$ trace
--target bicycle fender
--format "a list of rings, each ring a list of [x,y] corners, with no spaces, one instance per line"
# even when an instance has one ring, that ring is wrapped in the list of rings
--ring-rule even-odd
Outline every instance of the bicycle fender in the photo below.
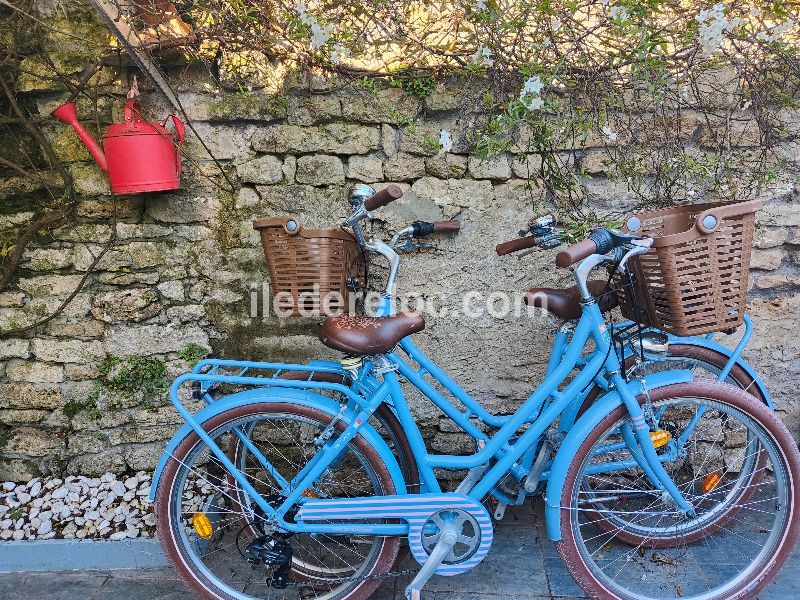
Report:
[[[206,406],[195,415],[196,421],[201,424],[229,409],[263,402],[289,402],[316,409],[332,416],[339,415],[342,406],[339,402],[308,390],[267,388],[257,388],[225,396]],[[377,431],[371,425],[364,423],[359,427],[359,432],[376,450],[386,465],[398,494],[406,494],[406,484],[397,461],[386,443]],[[169,441],[160,459],[152,480],[150,499],[154,501],[161,474],[172,454],[183,439],[194,430],[189,424],[184,424]],[[352,412],[347,411],[344,416],[352,416]]]
[[[609,414],[623,403],[617,391],[611,391],[599,398],[578,420],[571,428],[564,439],[552,464],[545,494],[545,521],[548,535],[553,542],[561,541],[560,507],[565,479],[572,462],[581,444],[595,427]],[[646,388],[649,390],[674,384],[690,382],[693,378],[690,370],[676,370],[648,375],[644,377]],[[628,383],[635,396],[642,394],[642,385],[640,381],[634,380]]]
[[[703,347],[717,352],[729,358],[733,355],[733,350],[714,341],[701,337],[681,337],[669,335],[669,344],[682,344]],[[741,368],[751,377],[758,388],[768,407],[772,410],[774,410],[773,402],[764,382],[756,370],[747,362],[743,358],[739,357],[735,364]]]

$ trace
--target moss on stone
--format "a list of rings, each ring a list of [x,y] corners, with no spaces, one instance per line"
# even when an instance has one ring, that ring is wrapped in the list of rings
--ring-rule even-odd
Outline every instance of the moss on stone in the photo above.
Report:
[[[261,120],[268,118],[286,118],[289,99],[285,96],[265,96],[260,94],[244,92],[225,95],[220,99],[209,104],[209,115],[213,118],[226,120],[230,119]]]

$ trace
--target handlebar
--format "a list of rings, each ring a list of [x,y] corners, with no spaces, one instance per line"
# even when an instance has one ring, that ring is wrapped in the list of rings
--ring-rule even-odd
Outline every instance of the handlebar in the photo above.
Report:
[[[508,254],[526,249],[531,248],[537,245],[539,240],[534,236],[528,236],[504,242],[496,246],[496,252],[500,257]]]
[[[392,184],[382,190],[377,192],[368,199],[364,201],[364,208],[368,211],[372,211],[384,206],[403,196],[403,193],[399,186]]]
[[[596,230],[589,234],[588,239],[573,245],[558,253],[556,257],[556,266],[563,268],[568,267],[594,254],[606,254],[615,249],[639,240],[650,239],[610,229],[602,228]]]
[[[557,266],[561,268],[565,268],[593,254],[597,253],[597,246],[595,242],[589,238],[579,243],[570,246],[566,249],[558,253],[555,261]]]
[[[451,221],[433,222],[415,221],[412,225],[414,237],[424,237],[434,233],[457,232],[460,230],[460,222],[456,220],[449,220]]]

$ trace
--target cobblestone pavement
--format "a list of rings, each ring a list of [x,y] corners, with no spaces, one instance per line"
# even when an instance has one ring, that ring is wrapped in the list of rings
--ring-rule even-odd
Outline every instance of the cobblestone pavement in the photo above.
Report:
[[[543,528],[541,512],[526,508],[509,512],[505,520],[497,525],[495,543],[488,557],[472,572],[453,578],[434,577],[426,588],[425,600],[473,600],[499,598],[506,600],[576,600],[585,597],[562,563],[553,545],[547,538]],[[88,572],[32,573],[0,575],[0,598],[19,600],[183,600],[197,600],[170,568],[144,570],[124,570],[105,572]],[[775,581],[760,595],[759,600],[777,600],[800,599],[800,553],[796,552]],[[374,600],[403,600],[402,590],[409,580],[404,578],[385,585],[374,596]]]

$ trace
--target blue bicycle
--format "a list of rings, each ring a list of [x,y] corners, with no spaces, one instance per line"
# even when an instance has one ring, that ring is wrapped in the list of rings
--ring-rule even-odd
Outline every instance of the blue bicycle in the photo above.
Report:
[[[346,354],[340,363],[292,364],[207,360],[174,382],[170,398],[186,423],[168,445],[153,481],[160,537],[166,553],[187,582],[205,598],[368,598],[384,579],[406,572],[392,571],[403,538],[420,566],[405,594],[417,600],[431,575],[456,575],[475,567],[491,549],[494,528],[483,501],[518,488],[517,497],[543,491],[548,531],[580,586],[596,598],[752,598],[775,575],[795,545],[798,453],[790,434],[765,404],[737,387],[673,369],[630,377],[615,346],[616,334],[587,286],[592,269],[612,262],[624,273],[628,259],[648,250],[651,240],[601,229],[591,239],[560,254],[559,262],[575,267],[577,322],[560,332],[544,381],[513,415],[494,415],[484,410],[406,337],[425,328],[422,316],[411,313],[392,314],[388,296],[381,317],[351,316],[328,318],[320,336],[325,344]],[[474,441],[474,448],[461,456],[429,453],[409,409],[403,385],[415,386]],[[353,226],[398,194],[390,189],[365,200],[349,220]],[[467,473],[454,492],[443,492],[436,474],[437,468]],[[400,424],[405,445],[387,443],[381,430],[388,414]],[[397,263],[397,255],[388,244],[372,241],[365,246]],[[196,415],[188,409],[185,384],[204,406]],[[586,406],[586,394],[595,384],[606,392]]]

